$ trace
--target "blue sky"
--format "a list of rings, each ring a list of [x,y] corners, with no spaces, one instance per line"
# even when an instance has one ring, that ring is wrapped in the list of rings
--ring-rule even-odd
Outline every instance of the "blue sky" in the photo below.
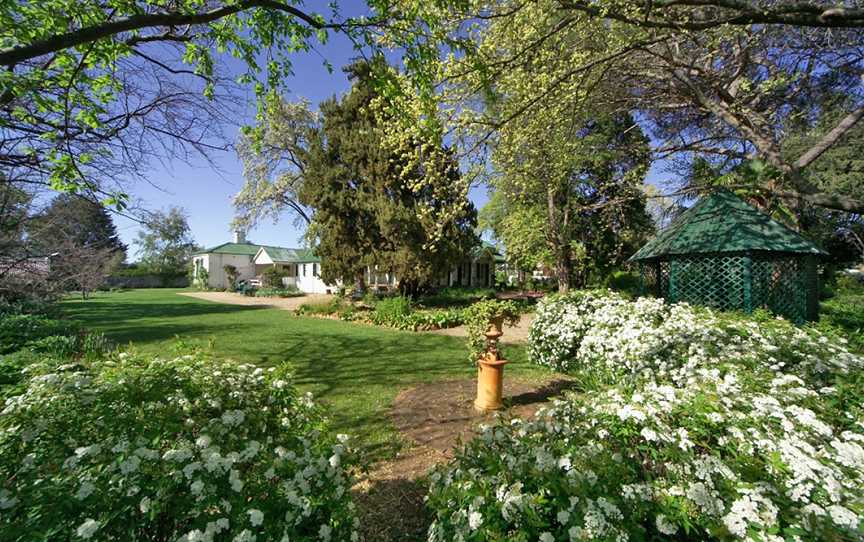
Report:
[[[235,152],[214,153],[211,157],[217,166],[216,170],[204,158],[194,159],[188,164],[179,160],[166,165],[153,163],[148,179],[149,183],[136,183],[129,191],[134,200],[139,200],[143,207],[153,210],[177,206],[186,210],[194,239],[200,245],[209,247],[231,240],[230,223],[233,217],[232,197],[241,189],[243,183],[242,168]],[[299,53],[294,57],[294,76],[288,83],[290,90],[286,97],[293,100],[303,97],[309,99],[315,106],[328,97],[348,91],[349,83],[341,68],[357,56],[348,39],[332,34],[327,45],[317,47],[317,52]],[[302,231],[294,226],[290,216],[275,224],[267,220],[248,233],[248,239],[256,243],[294,247],[301,246]],[[123,242],[129,246],[129,261],[135,261],[138,252],[133,242],[141,226],[133,220],[115,215],[114,219]],[[479,210],[487,200],[486,187],[473,187],[469,196]],[[254,96],[250,92],[245,122],[251,123],[254,115]],[[235,137],[239,132],[239,125],[234,127],[226,127],[226,134]],[[658,166],[649,175],[649,181],[654,182],[658,179]],[[323,64],[324,57],[335,67],[331,74]],[[223,62],[234,60],[226,57],[218,57]]]

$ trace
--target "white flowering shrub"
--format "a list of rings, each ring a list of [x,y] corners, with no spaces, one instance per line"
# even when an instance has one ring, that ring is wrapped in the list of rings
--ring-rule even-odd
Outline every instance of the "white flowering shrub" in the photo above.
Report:
[[[529,328],[528,348],[530,357],[535,363],[549,367],[560,372],[567,372],[576,366],[576,356],[585,334],[591,324],[590,316],[601,306],[618,299],[602,291],[576,291],[566,294],[546,296],[538,303],[534,318]]]
[[[754,366],[772,366],[811,379],[859,363],[859,358],[847,351],[842,341],[832,340],[815,329],[797,327],[787,321],[762,315],[755,319],[715,312],[685,304],[667,304],[658,299],[646,298],[629,301],[612,292],[580,292],[542,302],[529,331],[529,354],[534,362],[561,371],[579,375],[586,383],[618,383],[622,378],[634,376],[685,381],[695,369],[726,359],[736,359]]]
[[[864,360],[817,331],[758,313],[753,319],[645,298],[630,303],[614,294],[591,292],[552,298],[541,305],[530,332],[531,352],[538,363],[576,375],[585,389],[583,394],[570,396],[528,421],[502,422],[484,429],[481,435],[457,453],[455,461],[433,473],[428,503],[437,516],[429,532],[429,541],[474,540],[551,541],[684,539],[689,540],[851,540],[864,538],[864,371]]]
[[[354,461],[343,436],[331,438],[310,398],[299,395],[283,371],[190,356],[171,360],[149,359],[121,354],[89,368],[71,367],[33,377],[24,394],[8,399],[0,421],[0,540],[159,540],[184,541],[357,540],[357,525],[349,492],[351,481],[347,473]]]
[[[837,388],[815,389],[799,378],[767,369],[760,371],[740,370],[734,365],[711,368],[695,370],[686,386],[650,383],[639,386],[621,386],[559,402],[530,421],[516,420],[484,428],[480,436],[460,451],[453,463],[433,473],[428,502],[437,515],[429,533],[429,541],[494,540],[523,541],[658,540],[673,536],[689,540],[859,540],[864,530],[864,418],[859,401],[863,387],[859,372],[852,382],[841,380]]]

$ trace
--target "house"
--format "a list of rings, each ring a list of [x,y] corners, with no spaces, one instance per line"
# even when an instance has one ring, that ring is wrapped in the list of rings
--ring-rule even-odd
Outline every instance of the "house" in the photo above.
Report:
[[[242,234],[235,234],[233,241],[210,248],[194,254],[192,260],[194,283],[199,286],[202,278],[206,274],[206,286],[214,288],[225,288],[229,286],[224,270],[225,265],[233,265],[238,270],[238,280],[250,280],[256,277],[256,270],[253,261],[256,254],[261,246],[248,242]]]
[[[238,270],[238,280],[259,281],[266,269],[275,267],[286,272],[282,282],[287,286],[295,286],[301,291],[307,293],[334,293],[339,286],[325,284],[321,277],[321,261],[312,250],[252,244],[238,233],[233,241],[203,251],[193,255],[194,277],[202,276],[201,270],[206,271],[207,285],[214,288],[224,288],[228,286],[228,281],[223,269],[225,265],[232,265]],[[492,244],[483,243],[472,251],[461,263],[442,275],[433,285],[441,287],[490,287],[494,286],[496,267],[505,261]],[[398,284],[399,278],[374,266],[366,269],[365,281],[370,288],[381,290],[394,289]]]
[[[285,271],[287,276],[283,278],[283,283],[287,286],[296,286],[300,291],[308,293],[333,293],[337,287],[333,285],[327,285],[320,279],[320,260],[311,249],[298,249],[270,246],[260,246],[253,259],[256,275],[260,276],[268,267],[275,267]]]

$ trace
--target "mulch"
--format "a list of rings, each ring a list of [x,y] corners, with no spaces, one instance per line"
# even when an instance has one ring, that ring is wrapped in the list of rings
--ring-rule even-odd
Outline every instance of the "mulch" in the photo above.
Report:
[[[542,383],[523,381],[513,378],[505,378],[505,409],[497,413],[482,414],[475,411],[473,405],[476,389],[476,379],[426,383],[404,390],[396,396],[391,413],[392,421],[410,447],[392,460],[376,464],[352,489],[361,518],[364,539],[385,542],[425,540],[428,527],[432,520],[424,504],[424,497],[428,488],[424,477],[434,466],[452,459],[455,447],[473,437],[479,424],[493,422],[496,416],[529,417],[550,400],[575,386],[573,382],[565,379],[557,379]]]

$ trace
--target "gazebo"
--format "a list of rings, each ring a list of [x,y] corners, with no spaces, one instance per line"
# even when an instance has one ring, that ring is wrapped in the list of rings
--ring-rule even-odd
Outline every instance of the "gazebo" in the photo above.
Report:
[[[819,287],[818,259],[828,254],[801,235],[759,211],[727,190],[720,190],[701,199],[631,257],[629,261],[638,263],[640,268],[640,289],[642,294],[651,293],[670,302],[686,302],[724,310],[739,310],[750,312],[758,308],[765,308],[796,323],[817,319]]]

